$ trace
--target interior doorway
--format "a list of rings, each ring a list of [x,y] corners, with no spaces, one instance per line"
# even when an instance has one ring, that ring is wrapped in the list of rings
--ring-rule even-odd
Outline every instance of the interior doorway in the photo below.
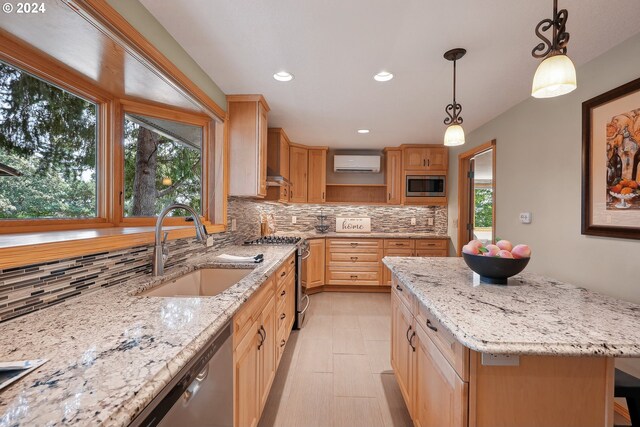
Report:
[[[463,245],[473,239],[479,239],[486,243],[492,243],[495,239],[495,226],[496,176],[495,172],[496,148],[496,142],[493,140],[459,155],[458,196],[458,242],[457,251],[459,257]]]

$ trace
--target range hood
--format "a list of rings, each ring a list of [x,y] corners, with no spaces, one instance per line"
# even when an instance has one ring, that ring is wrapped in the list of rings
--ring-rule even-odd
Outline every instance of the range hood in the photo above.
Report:
[[[267,187],[280,187],[287,186],[287,187],[291,185],[290,181],[282,176],[283,175],[267,175],[266,181],[267,183]],[[272,172],[269,169],[268,172]]]

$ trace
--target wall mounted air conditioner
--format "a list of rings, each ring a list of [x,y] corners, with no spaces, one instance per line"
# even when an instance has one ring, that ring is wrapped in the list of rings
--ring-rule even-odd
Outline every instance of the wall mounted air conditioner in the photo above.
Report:
[[[359,172],[376,173],[380,172],[380,155],[334,155],[334,172]]]

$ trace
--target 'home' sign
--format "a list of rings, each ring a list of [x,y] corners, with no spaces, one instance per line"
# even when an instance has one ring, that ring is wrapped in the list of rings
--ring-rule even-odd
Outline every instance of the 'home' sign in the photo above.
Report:
[[[336,217],[336,232],[351,233],[367,233],[371,232],[371,219],[367,217],[365,218],[352,218]]]

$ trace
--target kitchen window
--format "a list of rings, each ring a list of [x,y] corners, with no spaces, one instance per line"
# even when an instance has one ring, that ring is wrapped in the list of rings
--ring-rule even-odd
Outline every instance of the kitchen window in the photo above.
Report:
[[[0,61],[0,220],[77,219],[98,218],[98,148],[99,104],[85,99],[9,64]]]
[[[124,204],[123,211],[125,217],[145,217],[156,216],[170,203],[181,203],[191,206],[198,212],[202,213],[202,161],[203,131],[201,126],[137,114],[127,113],[124,118]],[[171,211],[171,216],[186,216],[186,212]]]

